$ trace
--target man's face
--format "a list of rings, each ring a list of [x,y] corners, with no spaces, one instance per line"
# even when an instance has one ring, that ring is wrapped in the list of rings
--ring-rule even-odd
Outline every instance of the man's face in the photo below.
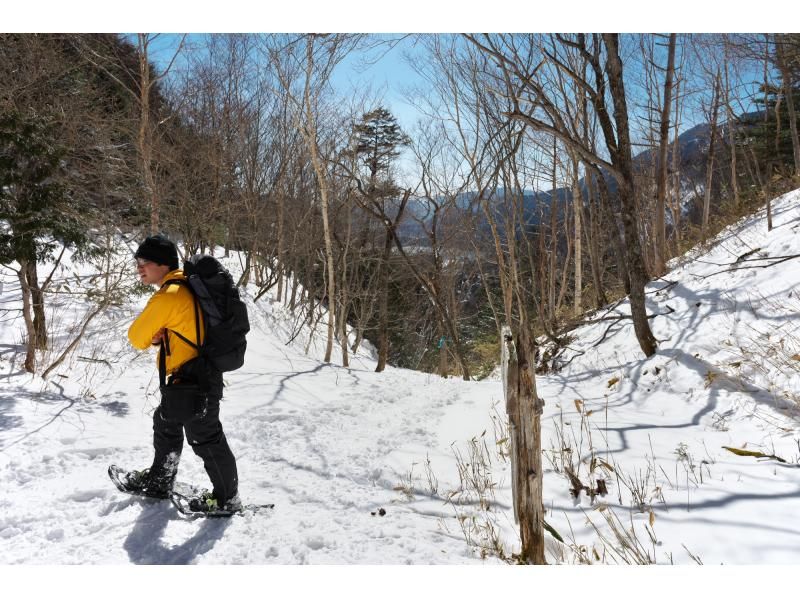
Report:
[[[170,270],[169,266],[157,264],[157,263],[141,258],[137,258],[136,261],[137,273],[142,283],[150,285],[155,284],[159,284]]]

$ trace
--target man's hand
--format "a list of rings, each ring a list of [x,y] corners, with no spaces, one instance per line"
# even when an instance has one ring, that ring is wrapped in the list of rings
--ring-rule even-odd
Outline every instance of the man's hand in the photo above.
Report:
[[[166,330],[165,328],[161,328],[153,337],[151,343],[153,345],[159,345],[164,338],[165,338]]]

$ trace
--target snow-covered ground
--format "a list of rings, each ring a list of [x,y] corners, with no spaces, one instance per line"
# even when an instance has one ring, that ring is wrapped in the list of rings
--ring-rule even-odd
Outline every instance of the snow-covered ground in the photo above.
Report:
[[[221,520],[183,520],[168,502],[135,498],[117,492],[105,474],[110,463],[132,468],[150,465],[152,413],[156,405],[157,383],[153,354],[138,354],[127,346],[124,332],[147,297],[129,299],[92,320],[81,345],[46,380],[22,372],[19,286],[12,270],[0,269],[0,414],[0,564],[503,564],[519,548],[503,429],[503,393],[499,378],[470,383],[394,368],[378,375],[368,346],[346,367],[322,363],[321,329],[306,355],[307,328],[290,343],[296,318],[271,295],[250,306],[252,330],[245,367],[228,375],[221,419],[238,462],[241,494],[246,502],[275,502],[275,512]],[[800,257],[779,262],[780,257],[800,254],[800,190],[773,202],[775,229],[768,234],[763,211],[724,231],[707,252],[698,250],[673,264],[675,270],[648,286],[648,309],[660,349],[654,358],[643,360],[628,320],[607,319],[627,310],[626,302],[578,331],[559,372],[537,377],[538,392],[546,403],[543,424],[545,518],[565,542],[547,536],[547,559],[552,563],[651,561],[661,564],[800,564],[800,434],[797,417],[800,389]],[[55,273],[50,315],[56,346],[66,345],[70,330],[92,309],[81,293],[100,283],[90,264],[66,264]],[[178,478],[196,483],[207,482],[201,463],[186,446]],[[589,488],[605,481],[606,495],[571,497],[567,466]],[[631,542],[639,542],[638,557],[621,548],[609,521]],[[774,455],[787,461],[738,455],[723,446]],[[47,362],[59,354],[58,347],[42,358]]]

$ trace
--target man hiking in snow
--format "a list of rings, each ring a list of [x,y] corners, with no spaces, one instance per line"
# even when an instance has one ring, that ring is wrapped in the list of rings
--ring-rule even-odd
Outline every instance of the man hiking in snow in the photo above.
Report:
[[[197,347],[203,343],[204,330],[199,309],[191,290],[183,282],[186,278],[179,265],[176,245],[162,235],[154,235],[145,239],[135,253],[137,272],[142,283],[160,286],[128,330],[128,338],[135,348],[142,350],[159,345],[158,360],[161,382],[161,403],[154,413],[153,422],[155,456],[151,468],[127,473],[122,482],[127,490],[152,497],[167,498],[174,484],[185,435],[194,452],[201,458],[214,490],[190,501],[190,510],[212,514],[237,511],[242,508],[238,495],[238,478],[235,458],[227,442],[219,417],[220,400],[223,393],[222,374],[200,359]]]

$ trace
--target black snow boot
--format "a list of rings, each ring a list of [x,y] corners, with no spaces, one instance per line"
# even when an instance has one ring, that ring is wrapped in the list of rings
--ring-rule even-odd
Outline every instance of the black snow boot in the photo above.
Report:
[[[141,470],[133,470],[128,472],[121,481],[123,486],[126,491],[137,494],[154,498],[165,499],[170,497],[171,485],[166,479],[157,479],[150,475],[150,468]]]

